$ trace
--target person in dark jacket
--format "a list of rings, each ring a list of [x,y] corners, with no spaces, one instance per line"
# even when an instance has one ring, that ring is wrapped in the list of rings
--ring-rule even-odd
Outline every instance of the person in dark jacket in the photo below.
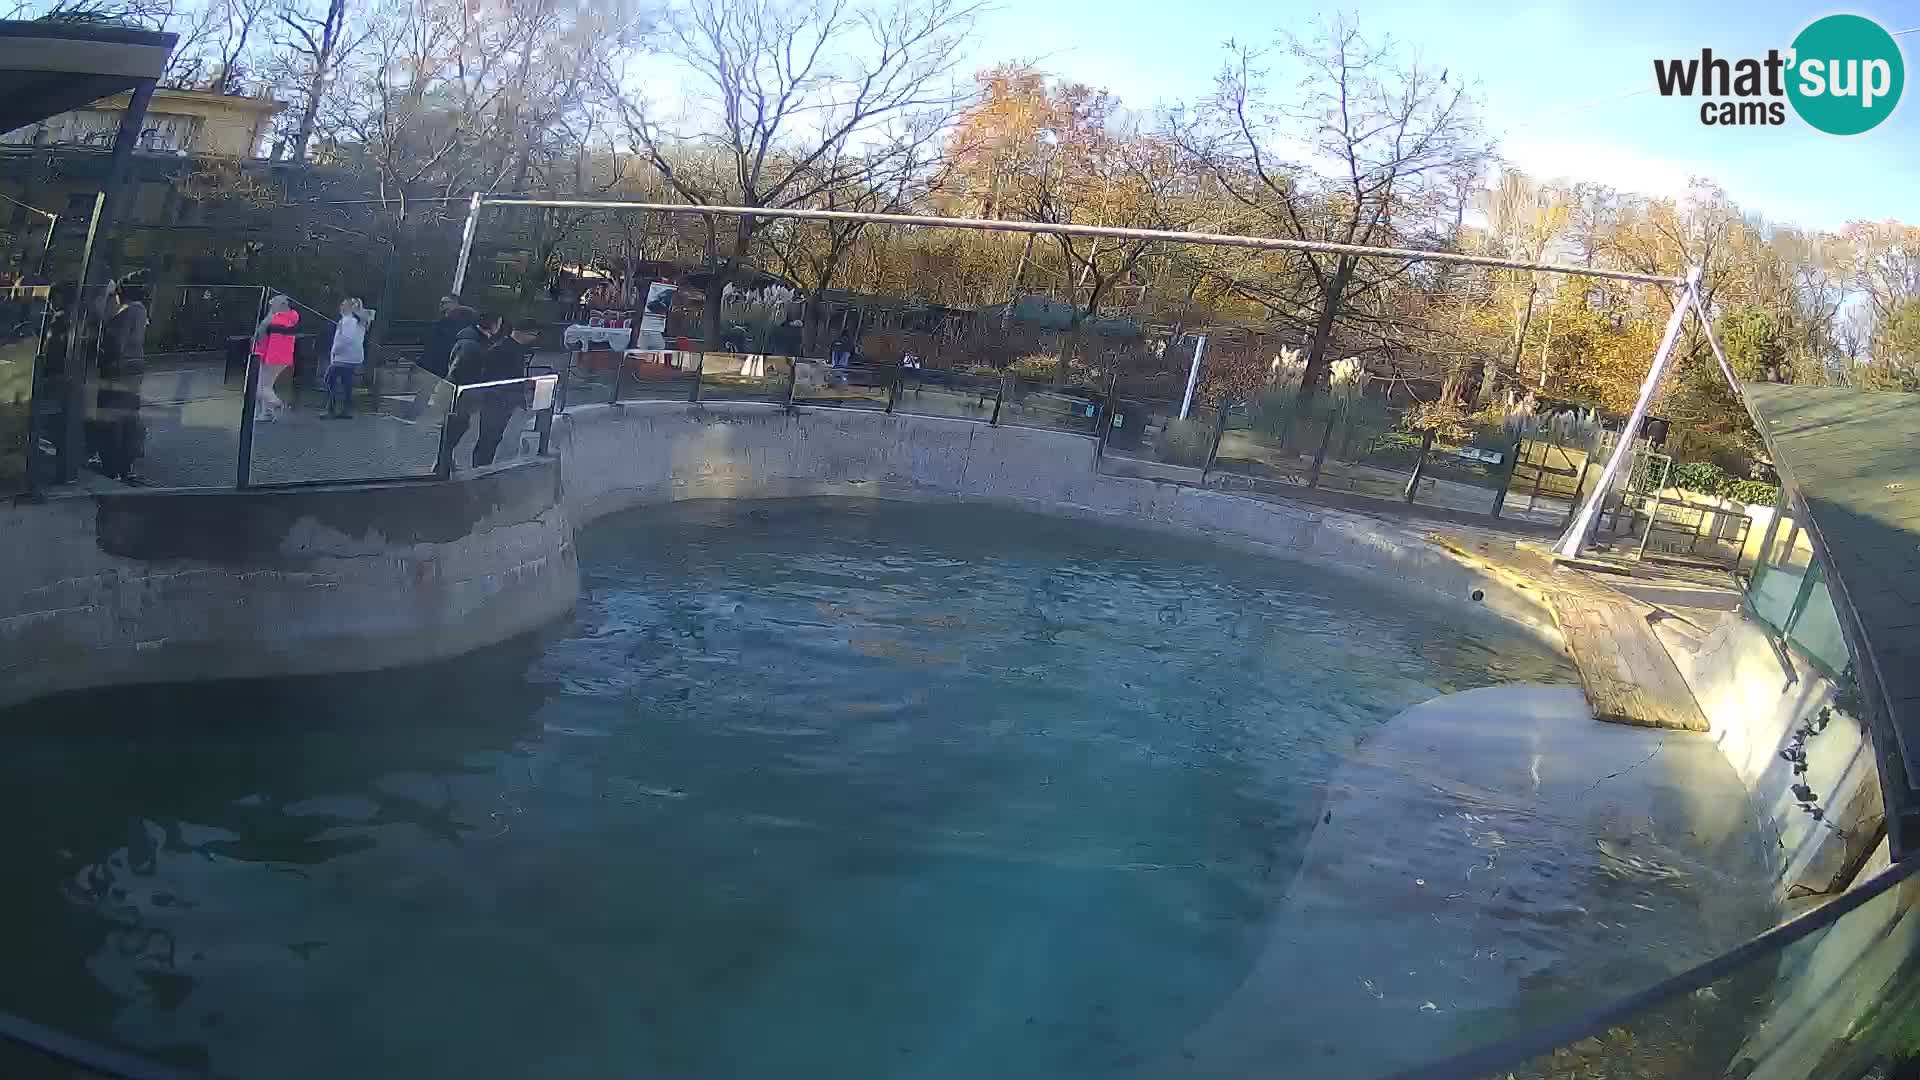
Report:
[[[129,484],[141,483],[133,469],[144,452],[145,432],[140,413],[139,387],[145,369],[144,344],[148,323],[145,283],[130,276],[117,287],[107,307],[111,313],[101,330],[99,345],[99,387],[96,398],[96,411],[100,425],[98,451],[103,474]]]
[[[474,322],[460,329],[452,345],[444,377],[457,386],[472,385],[484,381],[485,358],[502,326],[502,318],[497,315],[482,315]],[[440,469],[445,472],[450,469],[452,452],[464,436],[481,401],[482,391],[459,394],[448,413],[441,448]]]
[[[441,378],[447,378],[453,350],[462,332],[475,325],[479,315],[472,309],[461,305],[457,297],[449,295],[441,298],[441,317],[431,326],[418,366]]]
[[[480,394],[478,430],[471,463],[477,468],[492,464],[500,442],[515,412],[526,403],[527,386],[521,384],[486,388],[469,392]],[[493,382],[525,378],[533,344],[537,340],[538,325],[529,321],[515,323],[511,332],[497,336],[482,358],[481,382]]]

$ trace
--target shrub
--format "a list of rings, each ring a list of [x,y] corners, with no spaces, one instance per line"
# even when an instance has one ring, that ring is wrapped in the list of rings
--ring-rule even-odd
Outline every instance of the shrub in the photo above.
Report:
[[[1746,504],[1771,506],[1778,500],[1779,490],[1777,485],[1755,480],[1740,480],[1729,483],[1726,496],[1734,501]]]
[[[1020,357],[1008,365],[1008,369],[1018,376],[1026,378],[1050,380],[1057,370],[1058,362],[1057,355],[1035,353]]]
[[[1674,466],[1669,479],[1671,486],[1686,490],[1717,497],[1725,495],[1732,482],[1731,476],[1719,466],[1710,462],[1690,461]]]

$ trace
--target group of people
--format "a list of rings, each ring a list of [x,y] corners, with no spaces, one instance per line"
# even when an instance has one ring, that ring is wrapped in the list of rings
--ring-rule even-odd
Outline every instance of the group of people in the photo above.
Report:
[[[500,314],[482,314],[463,304],[451,294],[441,299],[441,315],[431,329],[418,366],[458,387],[480,387],[460,392],[448,417],[442,453],[451,453],[478,415],[478,428],[472,452],[472,463],[476,468],[491,464],[514,411],[526,403],[527,385],[487,386],[480,385],[524,378],[540,326],[532,319],[511,324]]]
[[[277,382],[293,367],[300,314],[290,297],[277,294],[269,299],[267,311],[255,330],[251,350],[260,367],[256,391],[256,423],[274,423],[288,408],[276,391]],[[323,378],[327,391],[326,417],[348,420],[352,415],[353,393],[357,376],[364,364],[366,336],[375,315],[358,297],[349,297],[341,301]]]

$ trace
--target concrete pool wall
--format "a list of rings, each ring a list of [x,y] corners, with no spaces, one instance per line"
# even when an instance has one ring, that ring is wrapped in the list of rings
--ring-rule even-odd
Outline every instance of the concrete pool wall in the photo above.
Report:
[[[613,511],[681,499],[830,495],[907,500],[964,499],[1189,534],[1426,592],[1476,615],[1509,619],[1555,649],[1560,643],[1544,598],[1456,560],[1415,529],[1382,519],[1097,472],[1093,440],[1067,432],[847,409],[788,410],[763,403],[642,402],[571,409],[555,424],[556,457],[441,482],[205,491],[146,490],[70,496],[0,509],[0,530],[16,547],[0,573],[0,707],[62,691],[106,685],[372,670],[442,659],[546,625],[570,610],[580,590],[573,531]]]
[[[1110,476],[1096,470],[1094,440],[1067,432],[926,416],[840,409],[787,411],[760,403],[641,402],[570,409],[554,437],[566,470],[566,508],[577,527],[626,508],[685,499],[838,495],[903,500],[960,499],[1202,536],[1240,549],[1322,563],[1330,569],[1421,591],[1468,609],[1490,613],[1524,627],[1552,649],[1561,645],[1545,598],[1471,566],[1425,540],[1421,527],[1294,503],[1250,498],[1145,478]]]
[[[421,663],[471,651],[555,619],[571,609],[580,589],[571,528],[560,504],[560,464],[552,460],[443,483],[237,491],[132,491],[0,507],[0,532],[11,548],[0,564],[0,707],[56,692],[109,685],[356,671]]]

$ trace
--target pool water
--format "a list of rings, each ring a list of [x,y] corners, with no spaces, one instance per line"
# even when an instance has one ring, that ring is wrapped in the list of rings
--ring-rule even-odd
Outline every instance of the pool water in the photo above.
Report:
[[[682,504],[611,517],[580,536],[585,593],[570,626],[445,664],[399,672],[100,693],[64,698],[5,716],[0,757],[0,1009],[166,1060],[243,1076],[1031,1077],[1112,1074],[1162,1057],[1227,998],[1246,973],[1319,816],[1328,774],[1395,712],[1438,694],[1507,681],[1570,682],[1563,659],[1503,626],[1344,576],[1159,535],[974,506],[796,500]]]

